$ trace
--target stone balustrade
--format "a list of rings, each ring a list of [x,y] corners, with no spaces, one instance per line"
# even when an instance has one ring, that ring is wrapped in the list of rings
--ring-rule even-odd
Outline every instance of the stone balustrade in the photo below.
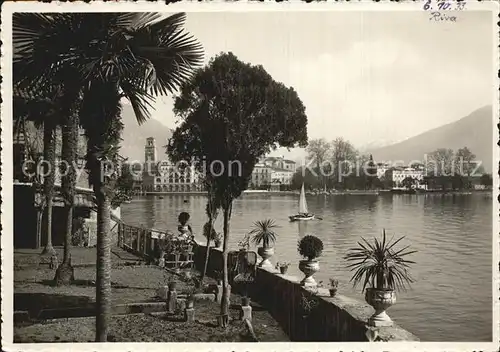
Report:
[[[374,309],[368,304],[355,299],[338,294],[334,297],[330,297],[328,289],[320,288],[312,290],[304,288],[300,284],[301,278],[280,274],[277,270],[258,268],[255,281],[252,285],[250,292],[252,299],[260,304],[273,315],[292,341],[369,341],[368,335],[375,329],[367,325],[368,318],[374,313]],[[376,328],[375,334],[370,334],[376,341],[420,341],[415,335],[394,324],[393,326]],[[210,276],[216,271],[222,271],[222,250],[217,248],[211,248],[207,272]],[[196,268],[201,271],[204,265],[206,248],[204,244],[199,243],[195,249],[194,260]],[[303,300],[309,302],[312,307],[308,312],[304,310]]]

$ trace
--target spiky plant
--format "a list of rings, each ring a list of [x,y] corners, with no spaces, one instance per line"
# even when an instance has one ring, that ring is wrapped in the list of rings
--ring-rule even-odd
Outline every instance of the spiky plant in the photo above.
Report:
[[[254,227],[249,233],[249,235],[253,236],[253,242],[257,245],[261,243],[264,248],[269,248],[271,243],[274,244],[276,240],[277,234],[274,230],[280,226],[275,224],[274,220],[270,219],[262,220],[254,223]]]
[[[387,241],[385,229],[384,228],[382,240],[375,238],[371,243],[363,238],[361,242],[358,242],[358,247],[350,249],[344,258],[352,264],[347,265],[354,273],[351,279],[355,287],[363,281],[363,292],[368,285],[372,288],[378,289],[405,290],[407,286],[414,281],[408,271],[409,265],[415,262],[405,259],[405,257],[417,251],[408,251],[409,245],[397,250],[395,246],[405,237],[401,237],[393,242],[393,238]]]

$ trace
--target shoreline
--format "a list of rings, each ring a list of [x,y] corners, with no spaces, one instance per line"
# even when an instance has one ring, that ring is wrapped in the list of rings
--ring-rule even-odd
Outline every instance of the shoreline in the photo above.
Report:
[[[451,191],[433,190],[429,190],[422,192],[411,192],[396,190],[397,191],[390,190],[368,191],[350,191],[327,193],[318,193],[318,194],[306,192],[307,197],[308,196],[378,196],[400,194],[420,195],[433,194],[450,194],[461,195],[484,194],[492,194],[494,189],[487,189],[483,190]],[[147,192],[144,194],[137,194],[132,197],[152,196],[179,195],[187,196],[194,195],[206,196],[208,192],[200,191],[195,191],[191,192]],[[242,192],[242,194],[247,195],[257,194],[260,195],[300,195],[300,191],[277,191],[255,190],[247,190]]]

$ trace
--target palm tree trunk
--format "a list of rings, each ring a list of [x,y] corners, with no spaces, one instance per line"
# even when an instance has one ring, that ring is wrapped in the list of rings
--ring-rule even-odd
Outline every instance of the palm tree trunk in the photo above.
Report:
[[[75,166],[79,135],[78,134],[79,121],[78,116],[78,109],[74,109],[69,114],[63,127],[62,154],[62,159],[66,162],[64,170],[61,170],[63,175],[62,180],[62,192],[65,206],[66,222],[66,226],[64,240],[64,252],[63,261],[56,271],[55,279],[56,285],[70,285],[74,277],[74,271],[71,265],[70,260],[71,241],[73,226],[73,214],[75,193],[76,181],[76,173]]]
[[[97,270],[96,281],[96,301],[97,305],[96,328],[96,342],[106,342],[108,334],[108,325],[111,309],[111,278],[110,231],[110,213],[111,204],[107,195],[102,191],[96,189],[97,203],[97,261],[96,266]]]
[[[223,254],[223,293],[221,301],[221,306],[222,326],[226,327],[228,322],[230,291],[228,279],[228,248],[230,225],[230,218],[232,202],[229,202],[228,206],[224,208],[224,222],[223,229],[224,233]]]
[[[117,165],[115,165],[123,128],[120,116],[121,111],[120,96],[115,82],[101,86],[97,85],[84,96],[84,102],[80,116],[88,137],[87,150],[87,167],[90,171],[90,182],[93,187],[97,205],[97,247],[96,270],[96,334],[95,341],[100,342],[106,342],[108,337],[108,324],[110,319],[111,307],[111,240],[110,228],[111,206],[116,180],[116,174],[112,177],[110,173],[117,173]]]
[[[46,198],[45,202],[46,206],[46,225],[47,241],[41,255],[48,255],[53,256],[57,254],[52,245],[52,212],[54,192],[55,174],[55,169],[56,165],[55,161],[56,157],[55,153],[56,141],[55,135],[56,131],[56,124],[50,119],[44,122],[44,150],[45,168],[44,172],[45,176],[44,183],[44,193]]]
[[[96,342],[107,342],[108,333],[111,308],[111,255],[110,246],[111,242],[110,233],[111,201],[109,190],[109,185],[106,180],[99,152],[99,148],[93,148],[101,145],[102,140],[97,141],[92,139],[89,143],[92,149],[88,154],[88,163],[90,170],[90,176],[93,187],[97,205],[97,243],[96,276]]]

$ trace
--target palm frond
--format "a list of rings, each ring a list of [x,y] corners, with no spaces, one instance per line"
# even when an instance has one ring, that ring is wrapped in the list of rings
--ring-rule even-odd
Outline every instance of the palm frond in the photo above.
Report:
[[[350,249],[344,257],[350,263],[346,266],[354,272],[351,278],[354,287],[362,283],[364,291],[368,285],[375,288],[387,288],[400,290],[404,290],[413,280],[408,271],[409,265],[415,263],[402,257],[415,253],[417,251],[408,251],[409,245],[395,251],[394,247],[405,237],[402,237],[394,241],[392,236],[388,241],[384,228],[382,239],[375,238],[370,242],[363,238],[357,243],[358,247]]]
[[[253,235],[253,242],[257,245],[260,243],[262,243],[264,247],[268,247],[271,243],[275,243],[277,237],[277,233],[273,229],[280,227],[275,224],[274,220],[270,219],[262,220],[254,223],[254,227],[249,233],[249,235]]]

